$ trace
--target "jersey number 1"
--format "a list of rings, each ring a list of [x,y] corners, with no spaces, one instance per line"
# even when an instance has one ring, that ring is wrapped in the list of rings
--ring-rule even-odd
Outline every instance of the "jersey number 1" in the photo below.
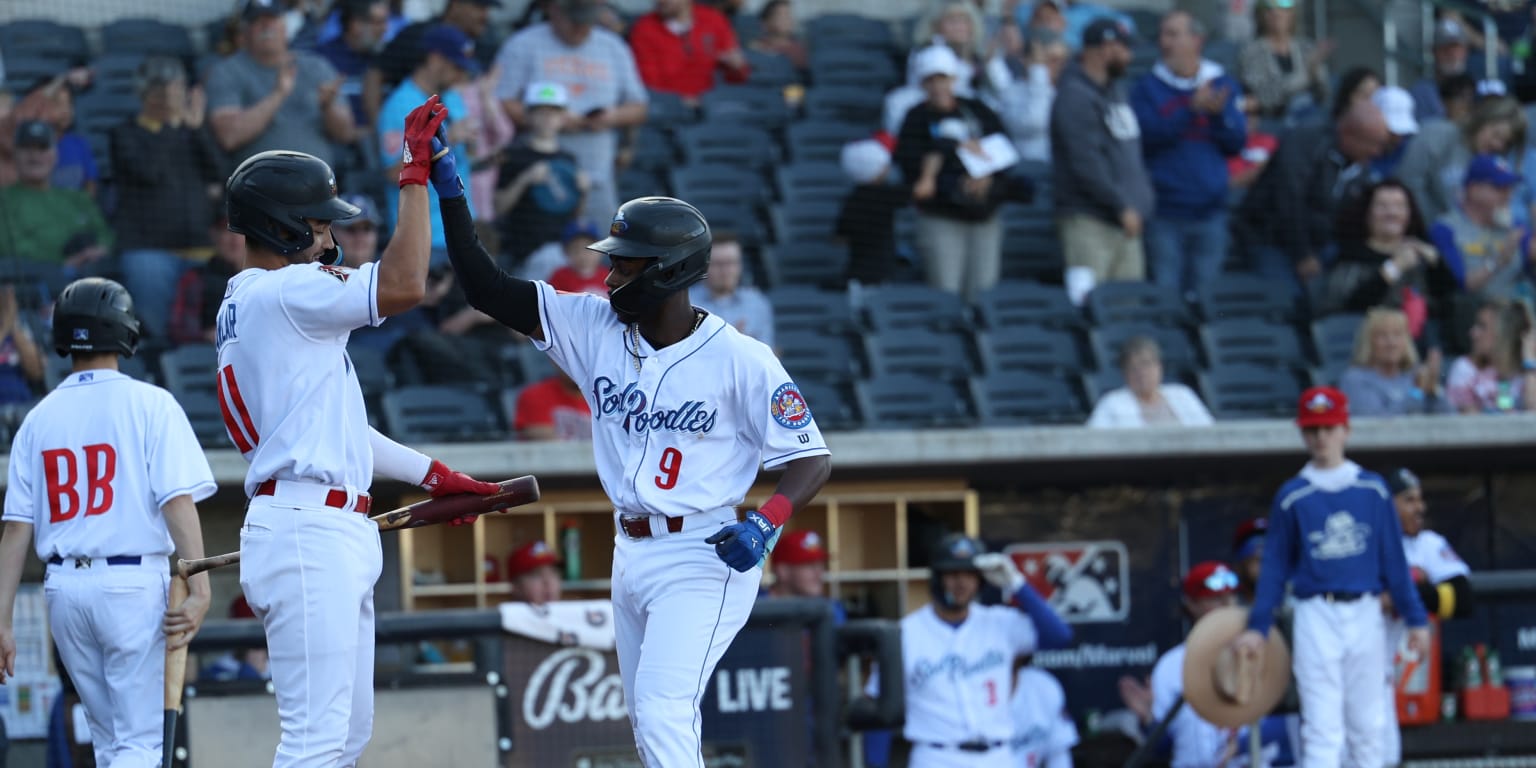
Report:
[[[683,456],[679,450],[673,447],[668,447],[662,453],[659,465],[660,474],[654,478],[655,485],[662,490],[670,490],[676,486]]]
[[[43,470],[50,513],[50,523],[56,524],[75,518],[83,508],[85,516],[99,515],[107,511],[113,504],[114,494],[112,483],[115,478],[116,458],[115,449],[109,444],[85,445],[79,453],[71,449],[51,449],[42,451]],[[78,485],[80,480],[82,463],[84,467],[85,490],[83,503]]]

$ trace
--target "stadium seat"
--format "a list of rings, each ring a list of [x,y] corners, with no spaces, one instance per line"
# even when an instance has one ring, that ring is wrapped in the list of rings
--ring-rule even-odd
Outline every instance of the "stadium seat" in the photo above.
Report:
[[[150,18],[124,18],[109,23],[101,28],[103,54],[116,54],[129,53],[162,55],[183,58],[190,58],[196,55],[196,49],[187,28]]]
[[[912,328],[939,330],[969,329],[972,325],[968,306],[955,294],[920,284],[888,284],[869,288],[864,294],[863,302],[873,328],[879,331],[894,331]]]
[[[210,392],[200,391],[183,391],[176,394],[176,399],[185,413],[199,444],[206,450],[225,449],[234,447],[224,422],[220,403],[216,395]]]
[[[1005,279],[1056,282],[1061,282],[1064,269],[1064,263],[1057,225],[1050,210],[1044,207],[1008,204],[999,209],[1003,229],[1001,273]]]
[[[670,187],[676,196],[697,205],[706,200],[721,200],[755,206],[765,203],[768,197],[766,184],[760,176],[748,170],[724,165],[686,165],[673,168],[670,174]]]
[[[818,87],[852,85],[887,90],[901,82],[902,78],[888,52],[868,48],[837,46],[829,46],[812,50],[810,57],[810,70],[814,84]]]
[[[1083,407],[1071,385],[1060,377],[1016,371],[1007,373],[973,377],[970,381],[971,396],[976,405],[977,414],[982,426],[1018,424],[1080,424],[1085,418]]]
[[[672,92],[649,92],[646,125],[664,130],[672,130],[680,126],[697,122],[699,117],[696,109],[683,101],[682,97]]]
[[[1125,386],[1124,376],[1118,368],[1111,367],[1095,371],[1084,372],[1081,376],[1081,388],[1090,413],[1101,397],[1107,392]],[[1165,372],[1165,381],[1169,379]]]
[[[701,106],[705,123],[723,123],[735,125],[745,125],[763,129],[774,130],[781,128],[790,122],[791,114],[780,89],[776,87],[760,87],[747,85],[717,87],[701,96]]]
[[[795,382],[816,381],[838,384],[849,382],[861,376],[860,353],[852,337],[846,335],[799,329],[776,334],[776,344],[780,351],[780,360]]]
[[[498,392],[498,402],[503,422],[507,430],[515,439],[517,435],[514,426],[516,422],[517,402],[523,387],[505,387]]]
[[[858,331],[859,327],[847,293],[842,291],[825,291],[813,287],[788,285],[775,287],[767,294],[774,311],[776,333],[781,334],[801,330],[828,333],[852,333]]]
[[[1078,328],[1083,326],[1083,318],[1079,308],[1072,304],[1065,290],[1060,286],[1029,282],[1005,280],[976,297],[974,303],[978,316],[985,327],[994,331],[1021,326],[1042,326],[1050,328]]]
[[[713,231],[733,231],[743,246],[750,249],[760,247],[768,240],[757,208],[744,200],[716,195],[697,199],[692,201],[705,217]]]
[[[1100,283],[1088,294],[1087,301],[1091,317],[1097,325],[1132,323],[1186,326],[1191,324],[1190,313],[1184,301],[1176,291],[1143,281],[1117,281]]]
[[[672,139],[666,131],[653,125],[648,125],[641,128],[636,136],[631,167],[656,173],[665,173],[677,163],[678,157],[677,149]]]
[[[916,373],[935,377],[944,380],[958,380],[967,378],[976,372],[969,351],[970,343],[966,334],[934,331],[918,328],[905,328],[894,331],[868,333],[864,337],[866,355],[873,378],[879,378],[897,373]]]
[[[854,399],[846,387],[815,380],[803,381],[796,379],[795,382],[812,413],[813,420],[823,432],[834,431],[846,431],[858,429],[860,425]]]
[[[812,286],[836,290],[846,285],[849,256],[845,245],[829,242],[792,242],[778,246],[768,246],[764,248],[761,263],[770,286]]]
[[[1198,305],[1202,320],[1209,322],[1238,318],[1256,318],[1289,323],[1295,312],[1295,304],[1285,291],[1276,290],[1271,281],[1253,274],[1230,273],[1202,282],[1198,289]]]
[[[1076,375],[1084,368],[1076,335],[1071,331],[1041,327],[1016,326],[999,331],[977,333],[976,338],[984,370],[991,374],[1022,372],[1063,375]]]
[[[168,350],[161,355],[158,361],[162,380],[166,389],[179,397],[184,393],[197,392],[214,393],[217,385],[218,357],[216,349],[212,344],[190,344]]]
[[[506,426],[498,423],[495,412],[481,395],[469,390],[450,386],[416,386],[396,389],[384,394],[381,402],[390,437],[407,444],[442,442],[460,442],[498,439],[505,436]]]
[[[360,345],[348,347],[347,354],[358,379],[360,387],[365,397],[371,398],[379,396],[395,386],[394,376],[387,363],[384,353],[375,348]]]
[[[107,53],[92,61],[93,74],[93,90],[98,90],[122,93],[135,93],[135,83],[139,66],[145,58],[145,54],[136,52]]]
[[[812,50],[836,46],[888,51],[896,49],[896,39],[889,24],[884,20],[846,13],[833,13],[818,16],[807,21],[804,25],[807,40]]]
[[[1311,341],[1313,346],[1314,362],[1324,369],[1341,368],[1349,366],[1353,356],[1356,337],[1365,317],[1355,314],[1335,314],[1313,321],[1311,325]]]
[[[847,142],[870,137],[874,131],[864,123],[829,120],[806,119],[789,125],[786,130],[788,152],[796,164],[815,164],[824,167],[838,167],[842,148]]]
[[[558,369],[546,353],[537,349],[532,343],[522,343],[517,345],[517,352],[520,361],[521,381],[525,384],[534,384],[556,374]]]
[[[39,82],[62,73],[68,68],[68,62],[56,57],[23,52],[12,53],[9,49],[4,49],[4,68],[5,80],[3,84],[4,89],[19,97]]]
[[[884,95],[880,89],[852,85],[815,86],[807,90],[803,103],[806,117],[810,119],[846,122],[869,126],[878,126],[882,118]]]
[[[770,210],[770,218],[774,235],[774,242],[793,246],[810,243],[832,243],[835,239],[835,228],[838,211],[836,207],[809,202],[795,201],[774,205]]]
[[[1088,333],[1091,347],[1098,370],[1117,369],[1120,351],[1125,342],[1136,336],[1149,336],[1158,342],[1165,371],[1185,371],[1199,368],[1199,355],[1187,332],[1183,328],[1150,325],[1142,323],[1130,323],[1095,327]]]
[[[1207,323],[1201,326],[1199,332],[1206,359],[1212,368],[1219,368],[1234,364],[1244,363],[1291,370],[1304,369],[1308,365],[1293,327],[1251,318],[1239,318]]]
[[[855,382],[855,394],[864,429],[907,429],[966,425],[973,421],[966,399],[956,387],[947,382],[924,376],[902,373],[885,375]]]
[[[786,57],[776,54],[745,47],[744,51],[749,67],[748,84],[752,86],[780,88],[800,82],[800,74]],[[750,14],[738,14],[738,18],[750,16]],[[745,40],[751,38],[739,38]]]
[[[1198,376],[1199,390],[1207,406],[1218,419],[1265,418],[1286,417],[1294,414],[1301,389],[1295,375],[1277,373],[1273,368],[1241,364],[1206,370]]]
[[[79,96],[75,102],[76,130],[86,134],[99,134],[105,136],[115,127],[132,118],[138,113],[140,105],[139,97],[133,92],[113,92],[92,90]]]
[[[13,57],[19,58],[28,55],[57,60],[66,65],[83,64],[89,57],[88,43],[84,31],[79,28],[39,19],[23,19],[0,24],[0,51],[4,51],[6,70],[11,69]]]
[[[835,163],[817,162],[797,162],[793,164],[778,166],[775,171],[775,181],[779,198],[786,201],[815,201],[840,207],[842,201],[853,187],[852,182]]]
[[[774,143],[766,130],[732,123],[703,123],[679,128],[676,132],[677,143],[682,151],[684,161],[689,165],[720,164],[756,170],[772,165],[777,159]]]
[[[618,174],[616,185],[620,200],[630,200],[640,197],[658,195],[671,195],[670,191],[667,185],[658,174],[650,170],[631,166]]]

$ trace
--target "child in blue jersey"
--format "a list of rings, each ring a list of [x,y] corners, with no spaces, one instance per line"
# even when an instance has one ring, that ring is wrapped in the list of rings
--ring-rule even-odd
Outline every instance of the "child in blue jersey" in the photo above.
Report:
[[[1246,631],[1234,641],[1240,652],[1260,653],[1288,581],[1294,596],[1293,669],[1302,709],[1302,766],[1382,766],[1382,728],[1391,702],[1382,683],[1389,671],[1384,644],[1387,629],[1378,594],[1387,589],[1409,628],[1409,648],[1418,655],[1430,651],[1426,614],[1412,582],[1402,546],[1400,524],[1384,479],[1344,458],[1344,447],[1349,435],[1347,398],[1332,387],[1314,387],[1301,394],[1297,420],[1312,460],[1277,492],[1270,514],[1260,576]]]

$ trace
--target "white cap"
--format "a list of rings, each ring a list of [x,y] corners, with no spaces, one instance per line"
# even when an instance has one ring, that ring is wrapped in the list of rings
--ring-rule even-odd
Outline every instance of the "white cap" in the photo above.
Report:
[[[920,83],[932,75],[945,75],[953,78],[961,75],[962,63],[956,54],[946,45],[933,45],[916,52],[913,68],[916,81]]]
[[[1391,133],[1398,136],[1418,134],[1419,125],[1414,115],[1415,109],[1415,101],[1411,94],[1405,89],[1395,86],[1383,86],[1374,92],[1372,99],[1381,112]]]
[[[524,96],[524,107],[548,106],[564,108],[569,105],[569,101],[567,89],[559,83],[547,82],[533,82],[527,86]]]
[[[865,139],[846,143],[841,150],[840,163],[845,174],[857,184],[870,183],[880,178],[885,172],[891,161],[891,155],[884,145],[873,139]]]

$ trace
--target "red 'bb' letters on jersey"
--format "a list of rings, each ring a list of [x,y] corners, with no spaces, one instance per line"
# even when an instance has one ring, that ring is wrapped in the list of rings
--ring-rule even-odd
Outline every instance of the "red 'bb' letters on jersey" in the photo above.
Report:
[[[80,463],[84,463],[86,478],[84,510],[86,516],[99,515],[110,509],[114,500],[113,482],[116,468],[116,450],[109,444],[91,444],[83,447],[83,457],[77,459],[77,453],[70,449],[49,449],[42,452],[43,465],[51,523],[60,523],[74,518],[81,511],[82,501],[78,487],[80,476]]]

